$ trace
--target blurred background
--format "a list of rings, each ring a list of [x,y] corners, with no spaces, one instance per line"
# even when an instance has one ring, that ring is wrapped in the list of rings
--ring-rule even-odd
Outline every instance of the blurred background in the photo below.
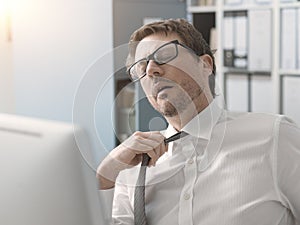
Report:
[[[227,0],[221,1],[203,0],[48,0],[0,0],[0,112],[67,122],[72,122],[74,114],[73,105],[82,83],[93,68],[95,62],[99,62],[94,72],[99,74],[94,86],[100,88],[105,85],[99,97],[99,93],[95,92],[95,101],[91,106],[91,112],[85,119],[93,121],[94,131],[93,139],[100,138],[104,148],[110,150],[136,130],[147,130],[164,129],[167,123],[149,105],[139,86],[131,84],[125,72],[124,62],[126,55],[126,44],[132,32],[143,24],[165,18],[186,18],[200,30],[213,49],[217,49],[216,53],[217,65],[217,77],[220,90],[224,95],[228,109],[242,111],[254,111],[286,114],[293,118],[296,122],[300,122],[299,92],[300,78],[300,28],[298,23],[300,16],[300,2],[296,0]],[[76,122],[84,126],[84,113]],[[85,87],[86,93],[93,88],[93,81]],[[84,112],[85,108],[79,104],[76,113]],[[100,152],[94,152],[96,160],[101,157]],[[84,101],[84,93],[81,89],[81,101]]]

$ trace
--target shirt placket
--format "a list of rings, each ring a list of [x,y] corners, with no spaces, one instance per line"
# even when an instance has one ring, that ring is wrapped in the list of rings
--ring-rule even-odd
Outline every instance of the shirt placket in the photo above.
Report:
[[[196,179],[197,175],[197,171],[196,156],[194,152],[194,146],[191,140],[190,141],[184,142],[182,148],[182,152],[186,157],[186,161],[183,170],[185,180],[183,188],[181,192],[179,204],[179,225],[192,225],[193,223],[193,192]]]

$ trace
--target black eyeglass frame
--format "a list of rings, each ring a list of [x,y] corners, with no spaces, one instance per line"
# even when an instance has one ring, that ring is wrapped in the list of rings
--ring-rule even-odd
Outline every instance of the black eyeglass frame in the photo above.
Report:
[[[148,65],[149,61],[152,60],[159,65],[162,65],[167,63],[175,59],[178,55],[178,49],[177,45],[179,45],[190,51],[192,53],[198,56],[195,52],[195,51],[190,48],[187,46],[181,43],[177,40],[174,40],[164,44],[156,49],[153,53],[146,57],[139,60],[135,62],[127,69],[127,73],[133,82],[136,82],[140,80],[144,77],[146,76],[146,70],[143,75],[139,76],[137,79],[133,79],[131,75],[130,70],[138,63],[146,60],[146,64]],[[170,44],[175,44],[176,48],[176,52],[175,56],[171,58],[166,61],[160,62],[155,59],[155,57],[154,57],[157,52],[158,51],[162,48]]]

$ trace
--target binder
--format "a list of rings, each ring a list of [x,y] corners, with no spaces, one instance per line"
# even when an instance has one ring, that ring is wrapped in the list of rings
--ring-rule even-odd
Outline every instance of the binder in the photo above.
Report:
[[[292,76],[283,76],[282,79],[282,104],[282,113],[290,117],[299,125],[300,125],[300,88],[299,90],[300,84],[300,76],[290,75]]]
[[[234,13],[232,12],[226,12],[224,13],[223,28],[223,35],[224,33],[223,39],[224,53],[223,51],[224,57],[224,61],[223,63],[225,67],[233,67],[234,65],[233,59],[234,49]]]
[[[247,13],[246,11],[242,11],[240,12],[236,12],[234,19],[234,35],[235,33],[234,42],[234,67],[239,68],[246,68],[248,63],[247,56],[248,52],[247,45],[247,38],[248,34],[247,29],[248,31]]]
[[[215,0],[206,0],[206,5],[209,6],[214,6],[216,4]]]
[[[292,69],[290,70],[296,69],[297,48],[296,47],[296,34],[297,26],[296,28],[297,21],[296,14],[297,12],[295,8],[286,8],[281,10],[281,19],[282,23],[281,30],[281,68],[284,69]]]
[[[271,10],[268,9],[264,10],[251,10],[248,12],[249,26],[249,65],[248,69],[256,71],[267,71],[271,70],[272,50],[272,15]]]
[[[224,15],[223,26],[224,30],[223,34],[224,34],[223,38],[224,54],[224,66],[226,67],[247,68],[248,61],[247,58],[248,53],[247,42],[248,30],[247,11],[241,11],[239,12],[225,12]]]
[[[197,6],[211,6],[215,5],[215,0],[198,0],[197,4],[199,5]]]
[[[252,75],[251,78],[251,92],[250,90],[251,95],[250,100],[251,98],[251,111],[256,112],[263,112],[272,113],[274,108],[275,108],[274,101],[272,84],[272,80],[270,75],[264,75],[266,74],[262,75]]]
[[[235,111],[239,111],[246,112],[248,111],[249,93],[249,83],[248,75],[246,74],[226,74],[226,101],[227,109]]]
[[[206,4],[206,0],[198,0],[198,5],[201,6],[205,6]]]

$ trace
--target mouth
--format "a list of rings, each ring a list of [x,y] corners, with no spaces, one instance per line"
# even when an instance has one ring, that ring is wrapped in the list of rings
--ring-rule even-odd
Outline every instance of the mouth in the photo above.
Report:
[[[165,90],[173,88],[173,86],[171,85],[158,85],[154,87],[153,94],[155,97],[162,97],[161,95],[163,94]]]

